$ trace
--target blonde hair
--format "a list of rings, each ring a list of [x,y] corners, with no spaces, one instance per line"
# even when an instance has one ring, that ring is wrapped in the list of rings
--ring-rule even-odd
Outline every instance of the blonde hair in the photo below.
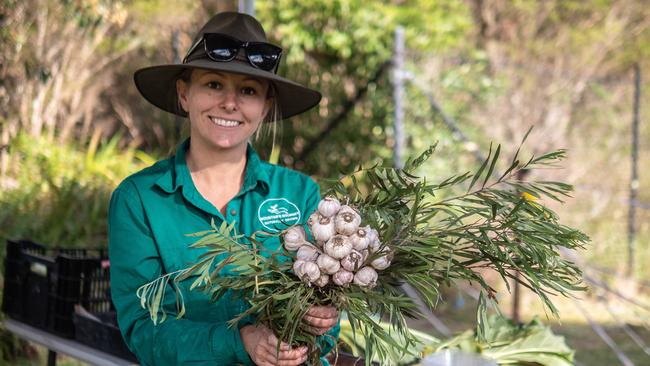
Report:
[[[272,136],[271,147],[272,145],[269,161],[272,163],[277,163],[277,161],[271,161],[276,160],[279,153],[276,149],[278,127],[278,123],[282,118],[274,83],[269,84],[268,98],[273,98],[271,108],[262,121],[255,134],[255,140],[257,141],[264,137],[268,136],[269,134]]]

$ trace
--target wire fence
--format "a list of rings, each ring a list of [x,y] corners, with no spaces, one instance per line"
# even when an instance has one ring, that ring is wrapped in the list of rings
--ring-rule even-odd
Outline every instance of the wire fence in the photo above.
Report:
[[[585,282],[591,286],[603,290],[611,296],[623,302],[641,309],[650,312],[650,305],[632,298],[609,286],[605,280],[589,273],[598,272],[604,274],[605,270],[590,266],[575,253],[562,248],[561,251],[562,255],[573,261],[583,270]],[[427,99],[433,111],[437,114],[456,140],[465,144],[473,144],[454,119],[444,111],[433,95],[422,82],[409,73],[401,70],[393,71],[402,80],[406,80],[416,87]],[[578,300],[572,298],[571,300],[593,330],[612,351],[624,366],[634,366],[633,362],[622,350],[620,346],[605,330],[601,325],[594,321],[591,312],[583,307]],[[646,355],[650,356],[650,349],[640,335],[624,322],[612,311],[609,299],[600,295],[598,299],[615,322],[633,341]],[[449,334],[449,328],[438,318],[428,310],[429,322],[439,332],[444,335]],[[644,210],[650,210],[650,204],[639,201],[635,196],[631,199],[626,201],[630,206]],[[472,154],[481,164],[486,158],[479,151],[473,150]],[[406,291],[409,296],[417,298],[415,291],[410,292]],[[468,289],[464,291],[478,300],[478,294],[472,295]],[[494,175],[500,176],[495,170]],[[395,103],[400,103],[397,99]],[[396,63],[400,65],[404,63]]]

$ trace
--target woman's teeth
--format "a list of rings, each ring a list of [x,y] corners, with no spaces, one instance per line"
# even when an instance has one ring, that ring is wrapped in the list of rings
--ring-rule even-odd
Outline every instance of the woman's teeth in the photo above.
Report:
[[[239,125],[240,123],[239,121],[235,121],[222,119],[218,118],[210,117],[211,121],[215,124],[219,126],[230,127],[234,127]]]

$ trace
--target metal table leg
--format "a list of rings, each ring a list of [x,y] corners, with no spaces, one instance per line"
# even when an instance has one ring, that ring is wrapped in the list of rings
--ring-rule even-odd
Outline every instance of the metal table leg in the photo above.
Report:
[[[49,350],[48,351],[48,360],[47,365],[50,366],[56,366],[56,357],[57,355],[55,351]]]

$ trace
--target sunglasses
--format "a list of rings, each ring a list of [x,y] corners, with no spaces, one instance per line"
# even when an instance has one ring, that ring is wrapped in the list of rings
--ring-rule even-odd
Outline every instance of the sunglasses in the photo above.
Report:
[[[211,60],[222,62],[228,62],[235,59],[240,49],[244,49],[248,62],[254,67],[266,71],[271,71],[276,74],[282,51],[280,47],[264,42],[244,42],[224,34],[216,33],[205,33],[190,49],[183,60],[184,63],[205,57],[202,53],[189,57],[202,43],[204,45],[205,53]]]

